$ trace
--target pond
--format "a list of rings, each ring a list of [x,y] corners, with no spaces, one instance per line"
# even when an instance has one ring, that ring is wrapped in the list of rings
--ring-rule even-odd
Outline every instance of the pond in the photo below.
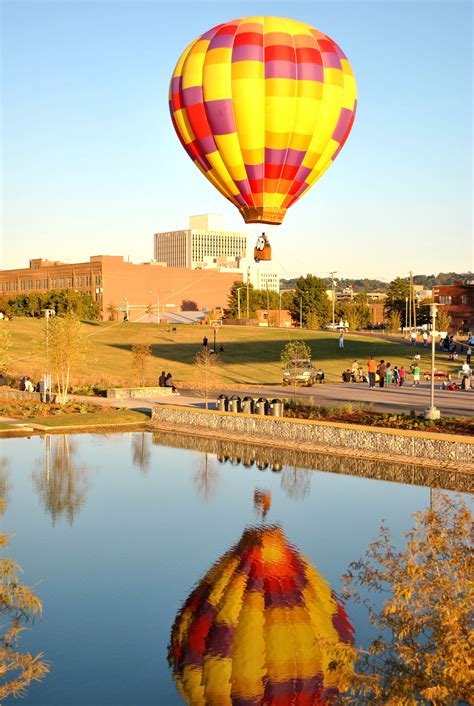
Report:
[[[354,633],[357,645],[366,640],[368,632],[366,611],[352,604],[343,608],[338,597],[342,576],[350,562],[362,556],[384,519],[398,541],[412,525],[412,513],[430,505],[430,488],[416,485],[416,472],[410,467],[386,467],[387,482],[363,476],[385,477],[381,464],[328,457],[317,459],[214,442],[171,435],[138,432],[109,435],[62,435],[3,440],[0,463],[0,490],[7,503],[2,525],[10,537],[9,554],[23,567],[22,581],[33,588],[43,603],[43,615],[20,636],[20,651],[43,652],[51,667],[43,681],[30,685],[23,703],[43,706],[172,705],[186,703],[178,687],[190,703],[196,703],[198,685],[192,683],[199,671],[199,642],[206,631],[214,630],[214,663],[209,662],[207,676],[217,690],[214,703],[219,703],[219,691],[230,678],[243,703],[251,685],[262,630],[263,610],[272,609],[273,632],[267,645],[268,685],[285,684],[283,659],[271,648],[271,640],[282,640],[280,619],[301,608],[295,595],[311,588],[325,598],[320,621],[327,633],[344,642]],[[236,634],[235,605],[247,610]],[[242,577],[254,591],[252,600],[242,594]],[[232,675],[229,657],[231,640],[237,646]],[[262,575],[264,560],[267,564],[267,575]]]

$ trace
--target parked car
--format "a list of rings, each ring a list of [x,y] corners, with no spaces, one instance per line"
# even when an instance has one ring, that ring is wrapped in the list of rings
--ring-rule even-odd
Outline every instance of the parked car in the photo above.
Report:
[[[313,367],[311,361],[308,359],[295,359],[292,363],[286,366],[283,372],[283,384],[287,385],[295,383],[308,386],[312,386],[316,380],[316,372]]]

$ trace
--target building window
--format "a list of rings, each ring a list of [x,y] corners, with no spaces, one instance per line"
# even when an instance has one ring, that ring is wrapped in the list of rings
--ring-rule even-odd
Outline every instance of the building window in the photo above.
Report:
[[[82,287],[83,285],[83,277],[81,276],[77,276],[76,281],[77,281],[77,285],[78,287]]]
[[[13,289],[14,291],[18,291],[18,282],[16,281],[14,282],[13,283]]]
[[[52,279],[51,280],[51,289],[56,289],[57,284],[57,280],[54,278]]]
[[[35,289],[37,290],[41,289],[41,280],[35,280]]]
[[[450,296],[444,295],[439,297],[439,303],[441,304],[445,304],[450,305],[452,302],[452,297]]]
[[[73,277],[68,277],[67,280],[68,284],[68,288],[72,288],[73,286]]]
[[[60,289],[64,289],[65,287],[65,278],[59,278],[59,287]]]
[[[30,278],[27,282],[27,284],[28,290],[32,290],[33,286],[33,282]]]
[[[95,277],[95,284],[96,286],[100,286],[101,284],[101,276],[100,274],[96,274]]]
[[[468,299],[467,295],[461,295],[461,302],[464,306],[465,305],[468,303]]]
[[[25,290],[25,281],[23,280],[21,281],[20,282],[20,290],[23,291]]]
[[[11,285],[10,281],[9,283],[8,281],[5,285],[5,289],[6,291],[10,291]]]
[[[39,268],[39,264],[38,262],[34,262],[33,264],[33,268],[31,269],[35,270],[38,270]]]
[[[89,287],[92,285],[92,276],[90,275],[86,275],[85,279],[86,281],[86,286]]]
[[[43,281],[43,287],[44,289],[48,289],[48,280],[46,277]]]

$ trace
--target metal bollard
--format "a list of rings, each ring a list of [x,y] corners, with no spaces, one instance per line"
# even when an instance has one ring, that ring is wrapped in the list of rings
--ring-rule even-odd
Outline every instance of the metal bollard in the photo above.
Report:
[[[268,408],[268,401],[266,398],[261,397],[257,401],[255,405],[255,413],[262,416],[267,414]]]
[[[237,413],[241,411],[241,401],[239,396],[235,395],[230,398],[228,405],[228,411],[230,412]]]
[[[255,406],[253,398],[247,396],[242,399],[241,404],[241,412],[249,414],[253,414]]]
[[[278,417],[282,417],[284,408],[283,402],[279,399],[273,399],[270,404],[270,413],[269,411],[270,416]]]
[[[228,405],[229,401],[227,396],[223,394],[220,394],[216,401],[216,409],[219,411],[228,411]]]

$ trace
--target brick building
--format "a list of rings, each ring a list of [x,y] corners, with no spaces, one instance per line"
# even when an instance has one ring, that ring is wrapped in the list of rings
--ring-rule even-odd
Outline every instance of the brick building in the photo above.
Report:
[[[111,308],[128,310],[130,320],[138,320],[149,306],[153,307],[154,311],[179,311],[184,300],[193,300],[199,308],[212,310],[218,307],[226,307],[230,288],[235,280],[242,280],[242,273],[224,273],[214,270],[203,271],[168,267],[152,263],[136,264],[125,261],[122,256],[91,256],[88,262],[70,264],[42,259],[31,259],[28,268],[0,271],[0,294],[13,296],[35,292],[42,293],[57,289],[69,289],[88,293],[99,305],[102,318],[108,318]]]
[[[458,331],[468,332],[474,330],[474,280],[465,282],[461,280],[453,283],[452,285],[439,285],[433,287],[433,299],[435,303],[442,305],[443,309],[447,311],[452,318],[451,327]]]

